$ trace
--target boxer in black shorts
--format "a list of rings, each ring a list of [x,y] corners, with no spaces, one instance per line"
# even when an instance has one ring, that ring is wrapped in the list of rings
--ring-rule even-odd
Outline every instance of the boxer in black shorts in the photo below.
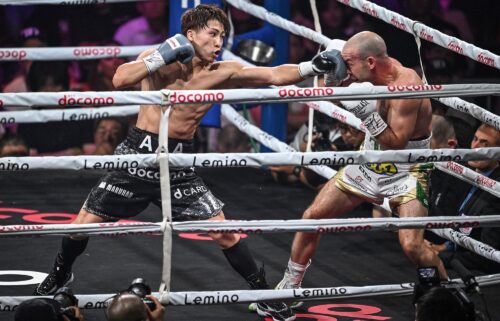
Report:
[[[115,88],[130,88],[140,83],[142,91],[166,89],[171,90],[196,90],[246,87],[279,86],[294,84],[312,76],[327,73],[337,74],[341,77],[347,75],[340,50],[327,50],[314,57],[311,61],[303,62],[298,65],[288,64],[272,67],[247,67],[237,61],[216,61],[217,56],[221,53],[224,38],[230,26],[226,14],[215,6],[202,4],[185,12],[181,18],[181,33],[169,38],[157,48],[149,49],[140,54],[137,60],[119,66],[113,78]],[[158,204],[160,200],[160,191],[157,168],[113,171],[104,176],[92,190],[73,224],[97,223],[135,216],[151,202]],[[174,220],[224,220],[223,205],[209,190],[191,168],[173,169],[171,175],[172,211]],[[258,268],[248,248],[238,234],[220,233],[208,233],[222,249],[231,266],[245,279],[252,289],[265,289],[269,288],[264,276],[264,270]],[[212,105],[205,103],[196,105],[172,105],[169,117],[168,139],[173,152],[192,151],[192,140],[203,116]],[[155,105],[141,105],[136,126],[130,133],[124,143],[117,147],[116,154],[155,153],[162,107]],[[73,280],[71,268],[75,260],[86,248],[88,238],[65,237],[52,270],[47,277],[35,290],[35,294],[48,295]],[[295,316],[288,306],[281,302],[261,302],[256,305],[259,315],[271,317],[275,321],[293,321]]]
[[[156,206],[161,206],[161,194],[159,182],[160,176],[159,168],[133,168],[111,171],[104,176],[93,188],[83,206],[85,210],[106,220],[114,221],[120,219],[133,217],[143,211],[152,201]],[[194,168],[188,167],[184,168],[170,168],[172,219],[175,221],[206,220],[218,215],[222,209],[223,203],[215,197],[196,173]],[[134,127],[130,131],[125,141],[118,145],[115,151],[115,155],[150,153],[150,149],[156,150],[158,146],[158,135]],[[183,140],[169,139],[169,152],[172,153],[176,150],[185,153],[194,153],[193,140]]]

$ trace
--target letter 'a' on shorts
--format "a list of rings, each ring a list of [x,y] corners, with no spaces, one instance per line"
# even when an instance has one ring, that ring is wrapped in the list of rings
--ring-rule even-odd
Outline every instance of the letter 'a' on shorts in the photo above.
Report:
[[[83,209],[108,221],[115,221],[120,219],[133,217],[142,212],[151,202],[161,207],[161,197],[159,168],[132,168],[121,170],[110,171],[102,177],[89,194],[84,204]],[[194,168],[170,168],[172,215],[173,221],[205,220],[218,215],[221,211],[224,204],[219,199],[215,197],[195,171]],[[149,153],[149,149],[155,151],[158,146],[158,135],[132,127],[125,141],[116,148],[115,153],[119,155],[130,154]],[[194,150],[192,140],[169,140],[169,152],[190,152]]]

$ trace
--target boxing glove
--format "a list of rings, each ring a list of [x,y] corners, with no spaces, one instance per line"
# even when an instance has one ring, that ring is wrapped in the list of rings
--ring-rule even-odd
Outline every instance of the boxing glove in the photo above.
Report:
[[[347,72],[346,74],[340,73],[334,71],[332,72],[327,72],[324,76],[324,82],[326,86],[339,86],[341,85],[343,80],[347,77]],[[341,52],[346,42],[346,41],[338,39],[334,39],[329,42],[329,43],[326,49],[327,51],[330,50],[337,50]]]
[[[384,131],[389,125],[385,122],[377,111],[377,100],[366,100],[364,99],[359,101],[341,101],[342,105],[349,111],[362,120],[368,132],[374,137],[375,137]],[[370,82],[365,82],[363,83],[353,83],[348,86],[348,88],[369,88],[373,86]]]
[[[316,55],[312,60],[307,62],[303,62],[298,65],[299,72],[302,77],[305,78],[318,75],[327,73],[331,73],[337,78],[345,78],[347,75],[347,68],[342,58],[340,50],[332,49],[330,50],[326,50]]]
[[[362,120],[364,120],[372,113],[377,111],[377,100],[366,100],[359,100],[341,101],[341,103],[345,109],[354,114],[354,115]],[[373,86],[371,83],[367,82],[361,83],[353,83],[348,86],[348,88],[369,88]]]
[[[172,37],[165,40],[154,52],[143,59],[144,62],[150,74],[154,72],[161,67],[174,61],[179,61],[184,64],[185,64],[191,61],[195,54],[194,48],[188,39],[184,36],[180,34],[176,34],[176,35]]]

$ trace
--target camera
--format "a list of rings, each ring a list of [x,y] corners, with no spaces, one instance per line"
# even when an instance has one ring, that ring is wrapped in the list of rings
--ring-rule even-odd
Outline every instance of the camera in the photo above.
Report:
[[[61,307],[61,314],[67,316],[71,320],[77,320],[73,309],[69,308],[72,306],[78,306],[78,300],[74,294],[71,288],[67,287],[62,287],[57,290],[53,296],[53,300],[59,303]]]
[[[421,267],[417,269],[418,277],[418,281],[414,287],[414,303],[417,308],[417,321],[426,321],[425,315],[430,314],[443,313],[443,315],[457,315],[455,320],[474,321],[479,321],[486,320],[480,312],[475,310],[475,306],[460,284],[451,282],[441,282],[437,267]]]
[[[317,137],[314,141],[314,147],[313,151],[319,151],[317,152],[326,151],[332,151],[333,149],[331,145],[330,136],[330,126],[327,124],[322,124],[318,122],[315,122],[313,129],[313,133],[317,134]]]
[[[155,302],[148,298],[146,298],[146,295],[150,295],[151,293],[151,289],[150,287],[143,278],[137,278],[132,281],[132,282],[128,289],[129,292],[139,296],[148,307],[151,311],[155,310],[156,306]]]

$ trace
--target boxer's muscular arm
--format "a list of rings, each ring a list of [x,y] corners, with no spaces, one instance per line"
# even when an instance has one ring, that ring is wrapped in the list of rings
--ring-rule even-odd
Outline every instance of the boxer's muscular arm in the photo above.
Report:
[[[235,83],[237,87],[250,87],[257,86],[280,85],[287,85],[299,82],[303,80],[302,76],[299,73],[297,65],[288,64],[272,67],[245,67],[237,68],[230,78],[231,81]]]
[[[148,76],[149,74],[148,70],[142,58],[144,58],[153,53],[156,49],[152,48],[145,51],[138,56],[137,60],[120,65],[117,69],[113,78],[113,85],[118,89],[130,87],[135,85]]]
[[[414,132],[417,121],[418,113],[421,102],[419,99],[400,99],[396,100],[385,101],[388,104],[386,121],[388,126],[385,130],[376,137],[377,140],[384,149],[404,149]],[[384,111],[380,110],[380,114],[384,114]]]

